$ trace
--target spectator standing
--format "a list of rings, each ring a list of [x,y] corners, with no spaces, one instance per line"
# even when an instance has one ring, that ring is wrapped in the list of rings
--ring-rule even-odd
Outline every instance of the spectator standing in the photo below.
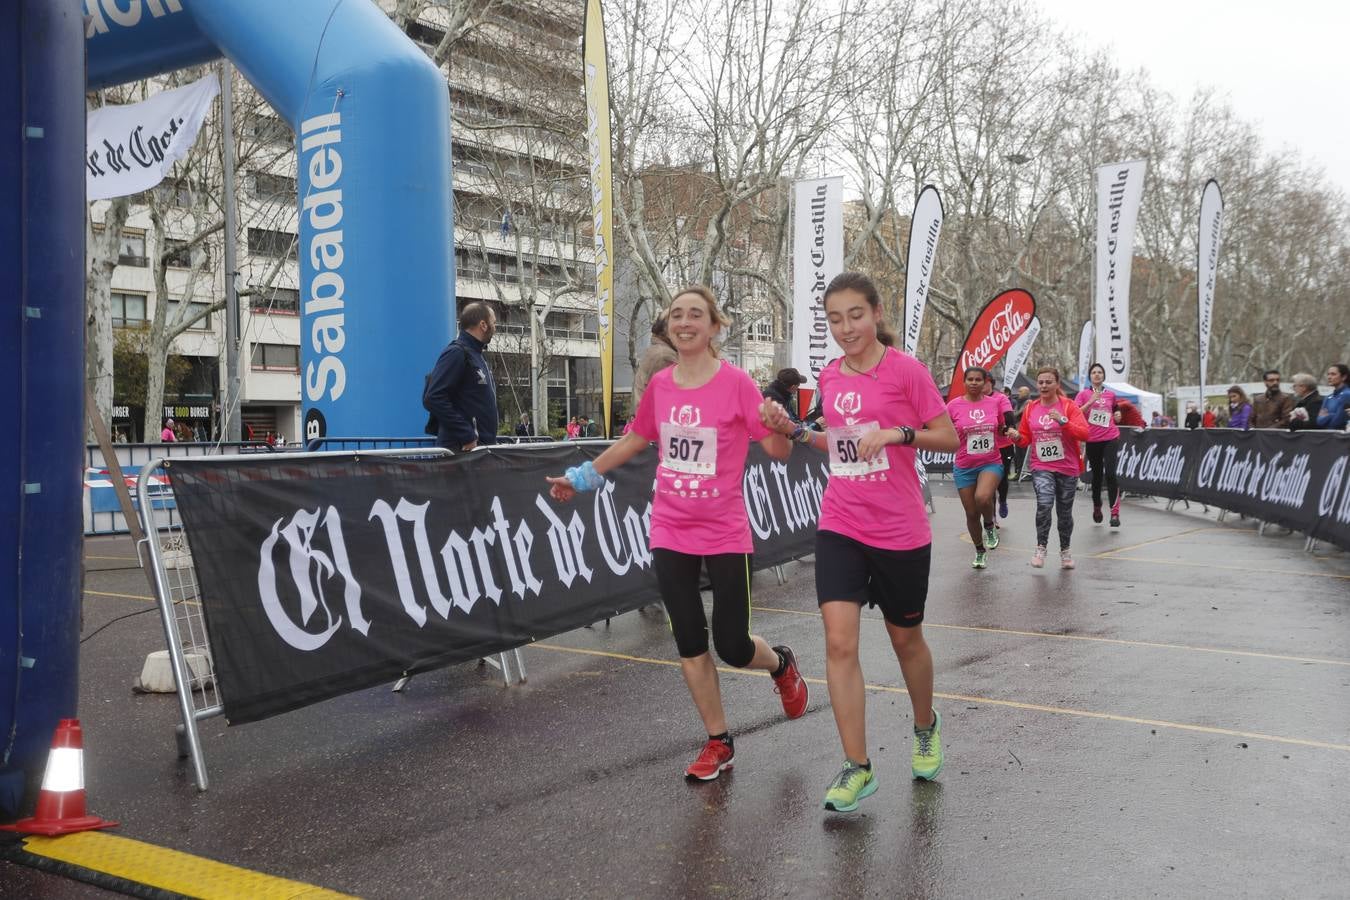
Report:
[[[797,399],[798,387],[806,382],[806,378],[795,368],[784,368],[777,373],[774,380],[763,389],[762,394],[766,398],[774,400],[780,404],[793,422],[800,422]]]
[[[583,415],[579,417],[580,436],[584,438],[595,438],[600,436],[600,434],[597,423]]]
[[[1323,399],[1318,392],[1316,378],[1309,373],[1299,373],[1294,375],[1292,380],[1294,396],[1294,404],[1290,411],[1288,428],[1292,431],[1316,428],[1316,421],[1321,409]]]
[[[495,333],[496,315],[489,304],[475,300],[464,307],[459,318],[459,336],[442,351],[428,380],[422,403],[437,421],[437,445],[457,452],[495,443],[498,425],[495,381],[483,353]]]
[[[678,355],[668,335],[667,324],[667,312],[661,311],[652,322],[650,344],[643,354],[634,373],[633,394],[633,408],[636,409],[645,390],[653,375],[677,362]]]
[[[1206,429],[1211,429],[1217,427],[1217,418],[1212,407],[1206,403],[1202,419],[1202,427]]]
[[[1252,406],[1244,390],[1239,385],[1233,385],[1227,390],[1228,402],[1228,427],[1241,430],[1249,430],[1251,426]]]
[[[577,416],[573,416],[569,420],[566,426],[565,431],[567,440],[577,440],[581,435],[581,427]]]
[[[175,424],[173,418],[169,418],[164,421],[164,425],[160,435],[161,442],[165,443],[176,442]]]
[[[1188,403],[1186,409],[1186,415],[1184,421],[1185,427],[1190,430],[1195,430],[1201,427],[1202,421],[1202,416],[1193,403]]]
[[[1294,404],[1294,395],[1280,391],[1280,373],[1276,370],[1272,369],[1265,372],[1263,378],[1266,387],[1266,391],[1254,397],[1252,403],[1253,408],[1251,428],[1285,428],[1289,425],[1288,415]]]
[[[522,413],[515,428],[515,433],[517,437],[527,437],[533,435],[533,428],[527,413]]]
[[[1150,425],[1154,428],[1158,428],[1162,427],[1162,420],[1161,413],[1155,410],[1152,414]]]
[[[1350,366],[1339,362],[1329,367],[1326,374],[1327,382],[1332,391],[1323,401],[1316,420],[1318,428],[1337,430],[1344,430],[1347,423],[1347,404],[1350,400],[1350,388],[1347,384],[1347,379],[1350,379]]]

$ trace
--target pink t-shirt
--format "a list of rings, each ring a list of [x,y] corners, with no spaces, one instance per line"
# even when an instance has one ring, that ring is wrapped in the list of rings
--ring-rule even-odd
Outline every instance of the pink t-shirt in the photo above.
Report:
[[[1112,391],[1104,389],[1099,397],[1084,410],[1082,405],[1092,397],[1092,389],[1084,389],[1077,394],[1074,401],[1082,410],[1088,422],[1089,430],[1088,443],[1113,440],[1119,437],[1119,429],[1114,419],[1114,412],[1117,401],[1116,395]]]
[[[1028,404],[1026,413],[1031,436],[1028,452],[1033,470],[1044,470],[1075,477],[1082,471],[1077,441],[1064,433],[1064,428],[1058,422],[1058,417],[1061,413],[1069,418],[1069,413],[1065,406],[1047,407],[1038,399]]]
[[[996,431],[996,447],[1001,448],[1013,446],[1013,440],[1005,435],[1003,431],[1007,420],[1004,414],[1011,414],[1013,411],[1011,399],[1005,394],[997,391],[990,396],[998,403],[997,417],[999,425]]]
[[[657,467],[649,546],[695,555],[753,552],[753,541],[742,494],[742,483],[749,442],[760,440],[772,433],[760,421],[758,411],[763,401],[758,387],[746,372],[724,361],[715,375],[703,387],[682,389],[674,382],[674,365],[654,374],[641,398],[632,427],[634,433],[659,445],[660,462]]]
[[[889,347],[880,364],[868,375],[848,375],[842,370],[840,358],[821,371],[818,382],[827,429],[831,473],[822,502],[818,529],[834,532],[876,548],[902,550],[915,549],[931,543],[931,531],[915,466],[915,448],[890,443],[870,466],[856,460],[856,443],[867,430],[905,425],[921,430],[925,423],[945,413],[946,408],[928,369],[915,358]]]
[[[959,438],[954,464],[961,469],[972,469],[991,464],[1001,464],[1002,460],[998,447],[997,438],[1004,426],[998,398],[1007,399],[1001,393],[972,402],[964,394],[946,404]]]

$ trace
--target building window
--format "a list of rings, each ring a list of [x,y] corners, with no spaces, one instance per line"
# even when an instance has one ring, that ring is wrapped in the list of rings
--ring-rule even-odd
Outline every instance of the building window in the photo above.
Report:
[[[273,371],[298,372],[300,365],[300,347],[293,345],[254,343],[252,349],[251,368],[256,371]]]
[[[749,339],[757,341],[770,342],[773,340],[773,322],[771,318],[765,317],[756,320],[752,322],[749,328]]]
[[[299,293],[297,289],[287,288],[273,288],[263,290],[252,295],[250,305],[252,312],[263,314],[299,315]]]
[[[266,229],[248,228],[248,249],[250,253],[277,258],[288,257],[294,259],[298,256],[296,248],[297,236],[291,233]]]
[[[147,295],[112,292],[110,296],[111,304],[111,319],[113,327],[143,327],[147,321],[146,311],[147,307]]]
[[[277,117],[264,115],[255,115],[250,118],[250,131],[253,137],[263,143],[274,144],[291,144],[294,140],[293,132],[286,122]]]
[[[255,197],[266,199],[282,199],[291,200],[297,196],[297,183],[294,177],[255,171],[252,175],[252,192]]]
[[[209,247],[204,243],[200,243],[188,250],[188,241],[171,239],[166,239],[166,266],[182,268],[197,268],[206,269],[210,266]]]
[[[165,180],[154,188],[155,193],[161,201],[171,204],[175,207],[187,209],[193,206],[193,192],[189,183],[182,181]]]
[[[118,264],[137,267],[146,267],[148,263],[146,252],[145,234],[139,233],[124,232],[120,235]]]
[[[435,49],[445,35],[445,31],[414,20],[406,24],[404,30],[408,37],[430,50]]]
[[[206,313],[188,326],[189,330],[198,331],[210,331],[212,327],[211,314],[205,311],[209,309],[211,304],[199,302],[189,302],[188,316],[192,316],[202,312]],[[180,301],[176,300],[170,300],[167,312],[168,320],[173,322],[179,314],[178,310]]]

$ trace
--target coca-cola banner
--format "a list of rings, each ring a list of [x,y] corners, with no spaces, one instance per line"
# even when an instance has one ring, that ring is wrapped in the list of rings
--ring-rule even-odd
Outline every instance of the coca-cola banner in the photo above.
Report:
[[[267,456],[254,459],[175,459],[167,466],[195,564],[226,716],[232,724],[254,721],[415,672],[482,657],[573,629],[658,599],[647,542],[656,456],[652,449],[615,473],[603,489],[563,505],[549,498],[544,477],[599,454],[605,444],[485,449],[453,458]],[[810,553],[829,464],[825,455],[796,444],[791,459],[781,464],[753,446],[742,485],[756,548],[754,566],[759,569]]]
[[[1190,430],[1166,429],[1133,430],[1122,430],[1116,473],[1122,490],[1200,502],[1296,530],[1350,550],[1350,437],[1340,433],[1300,431],[1204,429]]]
[[[966,369],[976,366],[989,370],[1008,353],[1014,343],[1028,330],[1036,312],[1036,300],[1027,290],[1011,289],[1001,292],[988,302],[974,322],[959,354],[951,377],[948,399],[953,399],[964,391],[962,377]]]

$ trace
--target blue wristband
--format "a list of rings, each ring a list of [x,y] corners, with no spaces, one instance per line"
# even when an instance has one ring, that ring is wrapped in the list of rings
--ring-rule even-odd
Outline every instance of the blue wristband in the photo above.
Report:
[[[587,461],[580,465],[567,469],[565,474],[573,489],[579,492],[584,492],[596,490],[603,486],[606,482],[605,478],[596,471],[591,461]]]

